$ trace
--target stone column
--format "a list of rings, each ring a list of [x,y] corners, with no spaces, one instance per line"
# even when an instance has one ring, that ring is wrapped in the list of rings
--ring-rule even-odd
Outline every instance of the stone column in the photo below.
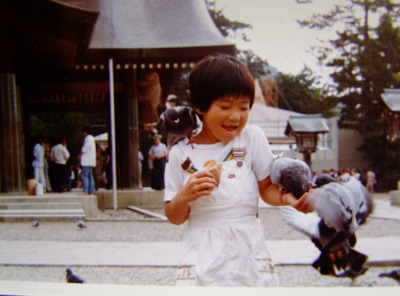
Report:
[[[19,192],[26,191],[25,144],[23,129],[23,120],[20,96],[19,95],[15,74],[9,73],[2,73],[0,76],[0,123],[0,148],[0,192]]]
[[[138,157],[139,133],[138,130],[138,117],[137,86],[136,69],[131,69],[125,73],[123,83],[124,85],[122,94],[116,98],[116,113],[115,117],[116,123],[116,141],[117,175],[118,189],[139,188]]]

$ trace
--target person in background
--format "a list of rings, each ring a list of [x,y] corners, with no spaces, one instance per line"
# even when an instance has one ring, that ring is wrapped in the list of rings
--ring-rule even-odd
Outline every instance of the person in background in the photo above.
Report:
[[[148,153],[149,157],[152,161],[151,182],[151,188],[158,190],[164,190],[164,175],[166,160],[167,152],[167,148],[165,144],[161,142],[161,137],[157,135],[153,137],[154,143],[151,147]]]
[[[68,175],[68,180],[67,191],[69,191],[73,188],[75,188],[77,187],[77,183],[76,172],[75,168],[73,164],[71,164],[69,168]]]
[[[112,164],[112,159],[111,150],[108,146],[105,151],[104,166],[106,177],[107,182],[105,188],[107,189],[111,189],[113,186]]]
[[[54,181],[53,188],[55,192],[61,193],[66,190],[67,186],[68,179],[67,174],[67,168],[66,164],[70,156],[68,149],[66,148],[67,144],[66,139],[62,139],[58,144],[52,147],[50,154],[50,158],[53,163],[53,167]]]
[[[374,174],[374,172],[369,170],[369,171],[366,172],[366,182],[367,180],[366,186],[367,190],[372,193],[374,192],[374,186],[376,182],[375,172]]]
[[[46,186],[46,192],[51,192],[52,190],[50,178],[49,176],[50,164],[51,159],[50,158],[50,143],[46,141],[44,144],[45,151],[44,164],[44,171]]]
[[[140,188],[144,187],[142,185],[142,163],[144,159],[142,152],[141,152],[139,148],[138,151],[138,159],[139,175],[139,185],[138,183],[139,188]]]
[[[44,141],[42,136],[38,136],[36,143],[33,148],[33,160],[32,164],[34,177],[37,181],[37,182],[42,184],[44,190],[46,187],[46,183],[44,171],[44,162],[45,152]]]
[[[81,176],[83,187],[83,194],[94,194],[94,186],[93,169],[96,165],[96,146],[94,138],[91,133],[90,127],[84,127],[83,130],[84,142],[80,152],[77,158],[80,158],[81,168],[82,169]]]
[[[93,176],[95,184],[95,190],[98,190],[103,180],[103,152],[102,148],[98,145],[96,143],[96,165],[94,169],[93,170]]]

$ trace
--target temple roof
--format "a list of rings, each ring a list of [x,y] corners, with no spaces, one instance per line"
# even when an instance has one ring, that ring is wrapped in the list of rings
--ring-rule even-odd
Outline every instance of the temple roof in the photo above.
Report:
[[[114,58],[117,63],[195,62],[213,52],[234,53],[234,45],[228,42],[221,34],[210,17],[204,0],[56,0],[6,0],[3,7],[9,8],[7,20],[3,21],[4,28],[10,26],[14,30],[5,38],[11,38],[14,49],[14,59],[22,65],[34,65],[65,66],[70,67],[76,64],[104,63],[110,58]]]
[[[93,33],[90,49],[101,48],[113,48],[117,49],[128,48],[166,48],[187,47],[210,46],[232,46],[221,34],[215,25],[210,16],[206,7],[204,0],[153,0],[149,1],[141,0],[99,0],[99,6],[100,14]]]
[[[121,63],[136,62],[156,62],[161,61],[166,62],[193,62],[215,51],[229,53],[234,53],[234,45],[228,42],[221,34],[210,16],[206,6],[204,0],[153,0],[149,1],[143,0],[98,0],[99,16],[94,28],[88,52],[85,61],[94,62],[103,60],[110,57]],[[85,0],[61,0],[80,6],[86,5]],[[91,3],[89,8],[94,9],[94,3]]]

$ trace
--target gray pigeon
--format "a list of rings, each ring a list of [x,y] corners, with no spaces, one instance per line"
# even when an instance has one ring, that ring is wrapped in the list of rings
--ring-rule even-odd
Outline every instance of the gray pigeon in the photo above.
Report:
[[[304,162],[299,160],[283,157],[278,157],[273,160],[270,168],[271,174],[271,181],[273,184],[277,184],[283,189],[287,191],[292,193],[295,197],[299,198],[312,187],[313,189],[316,185],[312,179],[311,171],[308,165]]]
[[[70,268],[67,268],[66,271],[66,281],[69,283],[84,283],[84,280],[77,275],[74,274]]]
[[[32,224],[33,225],[31,226],[36,228],[40,226],[40,220],[38,219],[36,220],[34,220]]]
[[[387,273],[383,273],[379,274],[379,277],[388,277],[394,279],[400,284],[400,269],[395,269],[397,270],[393,270]]]
[[[300,197],[311,188],[316,188],[307,195],[307,202],[311,203],[315,211],[308,214],[301,213],[290,207],[283,208],[284,217],[288,223],[296,229],[309,236],[321,253],[319,257],[312,265],[324,275],[345,276],[353,278],[364,273],[367,269],[364,265],[367,260],[367,256],[353,249],[356,243],[355,230],[365,222],[372,210],[372,200],[370,194],[362,184],[353,177],[346,183],[342,183],[327,175],[318,176],[314,184],[311,178],[311,172],[308,166],[300,161],[287,158],[277,158],[271,164],[271,181],[288,191],[292,192],[296,197]],[[335,269],[345,271],[338,275]]]
[[[78,219],[76,223],[77,225],[80,229],[87,228],[87,227],[81,219]]]
[[[160,115],[160,130],[163,137],[167,139],[167,144],[169,148],[170,148],[181,140],[188,138],[190,139],[193,135],[194,130],[198,127],[196,114],[194,110],[190,107],[184,106],[178,106],[169,108]]]
[[[307,201],[310,202],[315,210],[324,221],[327,226],[335,228],[338,231],[343,231],[353,233],[358,227],[366,222],[366,219],[373,210],[372,199],[370,194],[360,181],[351,176],[348,182],[329,182],[309,193]]]

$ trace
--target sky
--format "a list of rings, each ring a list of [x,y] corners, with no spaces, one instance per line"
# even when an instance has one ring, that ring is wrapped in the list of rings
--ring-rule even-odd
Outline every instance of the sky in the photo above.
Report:
[[[250,49],[269,64],[274,67],[281,73],[297,75],[306,65],[312,69],[315,75],[328,76],[329,69],[319,65],[317,60],[310,51],[311,46],[321,44],[318,40],[321,39],[326,40],[328,36],[335,36],[335,32],[332,28],[330,31],[321,31],[314,29],[302,28],[296,21],[300,19],[310,19],[314,12],[328,12],[332,8],[334,3],[342,1],[340,0],[316,0],[311,4],[297,4],[295,0],[216,0],[216,9],[223,9],[223,13],[229,20],[243,22],[251,25],[254,28],[246,32],[251,42],[241,42],[239,37],[235,42],[239,49]]]

